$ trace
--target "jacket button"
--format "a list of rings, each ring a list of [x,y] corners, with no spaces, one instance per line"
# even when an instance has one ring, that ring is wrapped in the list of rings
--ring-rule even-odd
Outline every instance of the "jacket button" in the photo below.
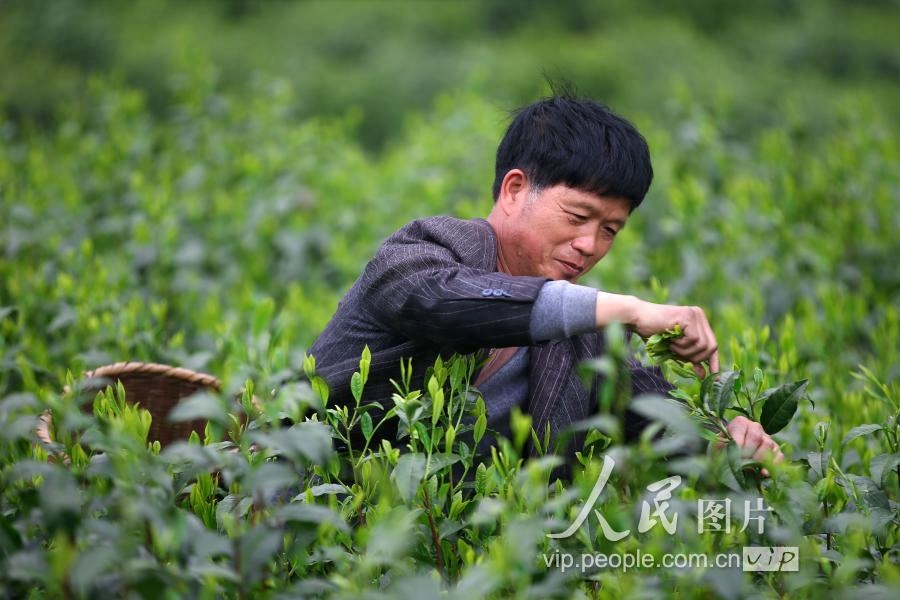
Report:
[[[487,289],[483,289],[481,295],[487,297],[492,295],[492,291],[493,290],[485,288]]]
[[[502,289],[494,289],[492,293],[493,293],[493,296],[498,297],[500,297],[504,295],[504,293]]]

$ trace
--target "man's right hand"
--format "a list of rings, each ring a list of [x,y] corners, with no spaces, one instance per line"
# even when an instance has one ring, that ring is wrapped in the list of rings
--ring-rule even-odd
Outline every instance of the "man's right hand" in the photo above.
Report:
[[[673,340],[669,348],[682,359],[692,362],[699,375],[703,375],[702,361],[709,361],[710,372],[714,373],[719,371],[719,365],[716,338],[703,310],[695,306],[682,306],[651,303],[632,296],[598,292],[596,313],[597,327],[601,328],[613,322],[619,322],[640,335],[644,339],[679,325],[684,333],[683,337]]]

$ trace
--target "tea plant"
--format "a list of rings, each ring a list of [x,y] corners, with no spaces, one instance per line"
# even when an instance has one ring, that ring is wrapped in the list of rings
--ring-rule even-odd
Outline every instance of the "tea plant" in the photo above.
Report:
[[[242,408],[224,398],[197,395],[184,402],[173,419],[209,418],[203,444],[198,436],[162,449],[146,440],[150,414],[123,402],[123,389],[108,389],[93,400],[93,415],[82,412],[73,398],[48,398],[54,414],[53,444],[37,444],[31,427],[40,402],[27,395],[5,399],[2,414],[11,427],[3,427],[3,581],[9,594],[80,596],[263,596],[283,592],[341,597],[378,589],[387,596],[412,593],[500,596],[538,588],[550,597],[567,597],[576,592],[602,597],[623,589],[705,595],[733,584],[813,595],[822,586],[848,585],[831,571],[846,553],[866,548],[870,558],[857,566],[864,581],[882,583],[896,568],[889,559],[899,531],[889,501],[895,487],[847,473],[820,453],[810,453],[806,468],[770,465],[772,479],[749,479],[744,474],[755,466],[726,449],[666,463],[666,439],[646,435],[638,446],[609,445],[601,450],[622,466],[595,507],[619,529],[634,530],[632,509],[644,500],[641,490],[674,470],[689,481],[678,491],[676,511],[683,523],[693,517],[689,502],[710,492],[740,503],[757,493],[773,510],[765,530],[702,536],[682,529],[669,538],[653,530],[614,544],[590,522],[573,537],[558,542],[546,536],[572,519],[598,473],[600,457],[585,445],[583,465],[569,482],[551,477],[562,459],[551,454],[528,459],[525,444],[535,434],[526,415],[512,415],[513,440],[501,439],[486,457],[472,451],[485,431],[485,404],[470,383],[475,364],[473,356],[435,362],[423,390],[412,390],[401,380],[388,408],[377,421],[367,417],[380,403],[362,401],[370,357],[364,352],[352,388],[356,403],[353,407],[330,407],[310,356],[305,365],[310,383],[278,391],[244,428],[228,412],[252,408],[247,391]],[[724,552],[745,546],[786,544],[797,545],[805,558],[799,575],[773,572],[752,580],[731,570],[663,571],[650,580],[638,572],[564,571],[555,557],[641,551],[657,558],[677,552]],[[700,396],[679,388],[692,413],[720,418],[721,395],[744,396],[738,375],[726,375],[727,389],[698,380]],[[795,385],[754,394],[766,403],[779,396],[800,395]],[[395,420],[398,438],[373,443],[380,428]],[[883,457],[879,481],[892,480],[897,464]],[[845,438],[844,445],[875,429],[859,427]],[[873,393],[894,393],[872,378]],[[366,442],[354,450],[355,428]],[[288,414],[296,422],[285,428],[281,419]],[[864,525],[864,534],[840,528]]]
[[[624,369],[634,349],[623,342],[583,368],[588,380],[602,374],[597,413],[574,432],[584,442],[573,455],[559,455],[546,431],[536,431],[528,414],[512,412],[509,439],[497,438],[488,453],[475,450],[488,437],[486,405],[472,385],[475,357],[445,357],[430,367],[422,389],[411,389],[408,363],[391,398],[367,397],[368,354],[363,354],[351,388],[354,404],[336,407],[305,351],[380,240],[411,218],[444,212],[472,218],[487,211],[476,191],[490,178],[490,154],[504,116],[471,89],[448,95],[398,133],[400,142],[377,155],[363,151],[353,137],[353,119],[291,121],[292,89],[281,82],[258,80],[251,100],[237,102],[199,69],[185,74],[170,115],[153,115],[142,95],[120,83],[95,79],[84,91],[85,102],[62,110],[59,128],[45,133],[0,126],[0,451],[0,597],[614,597],[887,596],[897,592],[898,574],[900,287],[894,257],[900,253],[896,127],[869,98],[845,99],[822,119],[787,100],[773,107],[772,121],[746,140],[731,133],[727,108],[699,110],[688,88],[673,88],[669,119],[641,124],[653,149],[656,180],[651,194],[586,284],[707,307],[726,369],[712,377],[667,359],[661,367],[676,387],[672,398],[628,398]],[[89,395],[77,386],[85,369],[124,359],[165,362],[217,374],[223,393],[190,398],[173,418],[209,420],[203,435],[163,448],[147,440],[147,413],[124,402],[120,389]],[[798,572],[750,572],[732,568],[577,568],[566,561],[603,554],[719,555],[748,546],[798,547]],[[782,464],[754,464],[722,440],[725,421],[741,414],[761,421],[788,457]],[[679,518],[673,534],[640,518],[658,483],[678,476],[665,515]],[[732,529],[697,532],[700,500],[730,501]],[[635,443],[623,443],[624,414],[629,408],[655,421]],[[51,444],[42,443],[33,431],[45,409],[52,413]],[[610,459],[614,464],[591,507],[587,505]],[[567,531],[587,506],[587,516],[569,537],[547,537]],[[614,541],[605,535],[598,513],[613,532],[628,534]],[[663,336],[648,343],[649,353],[664,349]]]

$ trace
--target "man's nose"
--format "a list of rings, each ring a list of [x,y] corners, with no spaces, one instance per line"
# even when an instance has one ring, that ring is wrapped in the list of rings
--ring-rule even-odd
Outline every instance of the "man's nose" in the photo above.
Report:
[[[594,256],[598,251],[598,245],[595,236],[589,235],[584,235],[573,239],[571,243],[572,246],[576,251],[585,256]]]

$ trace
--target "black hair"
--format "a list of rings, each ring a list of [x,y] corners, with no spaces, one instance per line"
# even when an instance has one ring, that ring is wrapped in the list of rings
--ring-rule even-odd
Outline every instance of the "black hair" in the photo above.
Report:
[[[577,99],[567,95],[557,95],[534,103],[518,111],[508,128],[497,150],[493,196],[497,201],[503,179],[509,170],[519,168],[527,175],[532,186],[538,190],[559,184],[597,195],[628,198],[632,211],[640,205],[649,188],[653,175],[648,146],[644,138],[631,123],[615,114],[607,107],[590,100]]]

